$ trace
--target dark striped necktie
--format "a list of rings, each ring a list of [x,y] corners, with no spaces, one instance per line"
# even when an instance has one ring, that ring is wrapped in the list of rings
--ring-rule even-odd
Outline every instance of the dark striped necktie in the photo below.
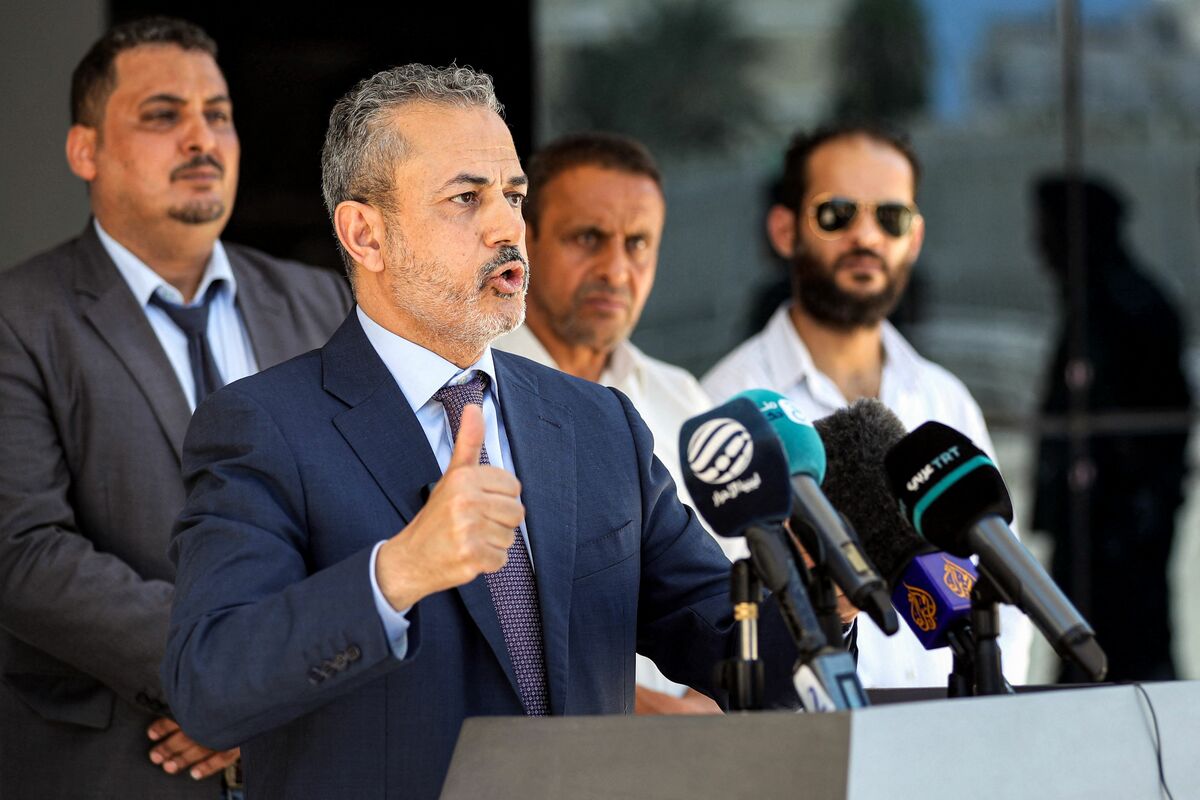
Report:
[[[498,571],[484,574],[498,616],[504,639],[516,676],[520,694],[528,716],[548,715],[548,704],[541,618],[531,563],[522,534],[517,528],[505,565]],[[488,378],[486,374],[477,372],[468,382],[444,386],[434,394],[434,398],[443,404],[455,441],[459,431],[463,410],[467,404],[482,406],[484,392]],[[485,446],[480,452],[480,464],[490,464]]]
[[[196,407],[209,394],[222,386],[223,382],[207,339],[207,331],[210,303],[223,281],[212,281],[201,302],[191,306],[180,306],[162,299],[157,293],[151,295],[149,302],[164,312],[186,336],[190,364],[193,377]]]

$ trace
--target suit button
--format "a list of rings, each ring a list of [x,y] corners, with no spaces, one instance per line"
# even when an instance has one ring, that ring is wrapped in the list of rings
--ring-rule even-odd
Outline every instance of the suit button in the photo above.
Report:
[[[351,662],[357,661],[361,656],[361,651],[358,646],[352,644],[346,649],[345,654],[348,660]]]
[[[329,666],[338,671],[341,671],[345,669],[348,663],[347,656],[343,653],[338,653],[334,658],[329,661]]]
[[[308,679],[311,685],[317,685],[327,678],[328,674],[323,670],[318,667],[313,667],[308,674]]]

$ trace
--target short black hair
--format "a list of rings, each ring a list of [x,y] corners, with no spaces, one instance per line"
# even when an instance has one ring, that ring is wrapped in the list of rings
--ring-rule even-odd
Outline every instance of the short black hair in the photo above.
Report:
[[[822,145],[836,139],[860,136],[888,145],[902,154],[910,164],[913,175],[913,189],[915,198],[921,172],[919,160],[907,135],[883,123],[871,121],[846,121],[823,125],[810,132],[798,131],[791,140],[785,156],[783,175],[773,191],[773,202],[798,211],[807,189],[809,160],[813,152]]]
[[[528,185],[528,197],[523,207],[526,224],[535,230],[540,214],[538,197],[543,188],[560,174],[575,167],[590,165],[648,177],[662,190],[662,179],[660,171],[653,157],[645,145],[630,137],[608,132],[581,132],[560,137],[539,150],[530,158],[527,169]]]
[[[186,50],[197,50],[207,53],[215,60],[217,56],[217,44],[201,27],[181,19],[159,16],[152,16],[120,24],[112,28],[92,46],[76,67],[72,76],[70,103],[71,123],[97,128],[103,118],[104,107],[116,83],[115,60],[121,52],[143,45],[174,45]]]

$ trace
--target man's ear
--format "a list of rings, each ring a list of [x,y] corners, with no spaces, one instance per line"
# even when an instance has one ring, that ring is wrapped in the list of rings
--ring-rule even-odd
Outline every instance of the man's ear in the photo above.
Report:
[[[354,262],[371,272],[381,273],[385,267],[382,249],[385,237],[383,217],[378,210],[367,204],[355,201],[342,201],[335,209],[333,218],[335,230],[340,243]]]
[[[65,152],[68,164],[72,172],[85,181],[91,182],[96,176],[97,129],[80,124],[76,124],[69,129],[66,141]]]
[[[796,240],[798,235],[798,217],[795,211],[783,205],[775,204],[769,209],[766,219],[766,227],[768,238],[776,254],[785,259],[790,259],[795,251]]]

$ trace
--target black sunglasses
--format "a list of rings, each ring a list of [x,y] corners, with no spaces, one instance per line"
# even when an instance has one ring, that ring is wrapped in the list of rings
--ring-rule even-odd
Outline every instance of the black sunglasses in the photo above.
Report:
[[[819,195],[808,205],[808,215],[818,236],[828,239],[838,239],[851,225],[861,207],[869,213],[873,212],[879,227],[888,235],[894,238],[902,237],[910,231],[914,219],[920,215],[915,206],[893,201],[873,203],[830,195]]]

